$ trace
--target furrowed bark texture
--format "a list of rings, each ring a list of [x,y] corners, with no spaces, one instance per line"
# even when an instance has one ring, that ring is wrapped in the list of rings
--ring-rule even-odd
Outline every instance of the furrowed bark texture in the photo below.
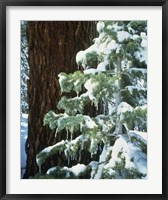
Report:
[[[60,99],[61,92],[58,80],[58,74],[61,72],[71,73],[77,70],[77,66],[75,62],[75,58],[78,51],[86,49],[92,44],[92,39],[96,36],[95,22],[79,21],[34,21],[32,22],[28,22],[27,34],[28,44],[28,55],[30,71],[30,75],[28,83],[28,101],[29,105],[28,132],[28,138],[26,143],[27,161],[26,171],[24,177],[27,178],[34,175],[39,171],[36,162],[36,155],[44,148],[54,144],[64,138],[66,134],[58,134],[58,136],[55,140],[54,134],[47,126],[43,126],[43,116],[50,110],[57,110],[56,106]],[[59,159],[54,160],[54,157],[48,165],[65,165],[66,159],[59,155]],[[42,171],[46,170],[48,166],[45,163],[42,167]]]

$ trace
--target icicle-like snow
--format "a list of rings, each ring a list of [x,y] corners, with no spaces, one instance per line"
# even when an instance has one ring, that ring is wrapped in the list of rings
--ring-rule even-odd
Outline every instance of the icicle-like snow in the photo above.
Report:
[[[81,160],[81,152],[82,150],[80,148],[79,153],[79,163]]]
[[[84,146],[84,141],[82,139],[81,146],[81,150],[83,150]]]
[[[68,136],[69,134],[68,129],[66,129],[66,138],[68,141]]]
[[[70,164],[70,157],[68,157],[68,167]]]
[[[39,173],[41,173],[41,165],[39,165]]]
[[[81,121],[80,124],[80,132],[82,132],[83,123]]]
[[[73,132],[71,132],[71,142],[73,139]]]
[[[55,132],[55,138],[57,138],[58,128],[57,128]]]
[[[65,148],[64,152],[66,159],[68,156],[68,150],[66,149]]]

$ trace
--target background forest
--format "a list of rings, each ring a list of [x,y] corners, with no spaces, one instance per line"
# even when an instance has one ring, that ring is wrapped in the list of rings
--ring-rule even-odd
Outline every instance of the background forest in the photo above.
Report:
[[[141,21],[35,21],[31,22],[21,21],[21,110],[22,114],[21,123],[21,160],[22,178],[49,179],[142,179],[147,178],[147,21]]]

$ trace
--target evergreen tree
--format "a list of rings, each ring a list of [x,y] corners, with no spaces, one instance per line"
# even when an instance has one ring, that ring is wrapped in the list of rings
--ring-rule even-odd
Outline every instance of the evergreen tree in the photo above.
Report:
[[[44,149],[35,157],[39,168],[40,175],[35,178],[89,178],[93,179],[108,178],[144,178],[147,174],[147,100],[147,21],[99,21],[97,24],[98,37],[94,39],[94,44],[84,51],[77,52],[76,59],[78,66],[83,68],[83,70],[79,70],[69,74],[62,72],[59,75],[59,81],[62,93],[62,97],[57,106],[60,112],[49,111],[44,117],[44,125],[49,125],[50,129],[55,131],[55,137],[66,129],[67,134],[66,139]],[[46,172],[41,172],[41,167],[50,156],[54,155],[58,152],[65,155],[67,159],[67,166],[54,166]],[[96,109],[102,112],[94,116],[85,115],[85,110],[90,103]],[[82,162],[82,151],[89,151],[91,158],[87,165]],[[95,155],[100,156],[95,160]]]

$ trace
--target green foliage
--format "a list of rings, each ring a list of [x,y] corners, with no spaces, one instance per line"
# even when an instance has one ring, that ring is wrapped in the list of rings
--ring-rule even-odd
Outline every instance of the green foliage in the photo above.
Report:
[[[146,144],[141,140],[134,136],[131,137],[131,142],[134,142],[139,145],[143,153],[147,154],[147,144]]]
[[[90,78],[90,75],[85,75],[80,71],[76,71],[73,73],[67,74],[63,72],[62,71],[59,75],[60,79],[60,84],[62,92],[66,92],[68,93],[72,91],[74,91],[78,94],[82,89],[82,87],[86,81]]]
[[[36,173],[35,176],[30,176],[29,179],[55,179],[55,177],[51,175],[40,173]]]
[[[117,132],[117,127],[125,127],[127,134],[130,130],[147,131],[147,108],[143,105],[147,104],[146,100],[147,96],[147,66],[145,58],[142,59],[142,55],[146,50],[146,45],[147,21],[103,21],[99,28],[99,37],[95,39],[94,44],[84,51],[80,51],[77,58],[77,64],[83,66],[85,72],[78,71],[68,74],[61,72],[59,75],[59,82],[61,87],[61,91],[65,93],[76,93],[76,97],[70,98],[63,95],[57,106],[58,109],[65,112],[57,114],[50,110],[44,117],[44,125],[49,125],[49,127],[57,132],[67,132],[67,139],[63,140],[52,146],[48,147],[43,150],[36,156],[36,160],[39,167],[44,163],[49,156],[62,152],[68,161],[75,160],[79,163],[81,160],[81,152],[87,151],[93,160],[95,155],[103,153],[99,146],[111,145],[111,147],[115,145],[121,133],[131,142],[135,144],[137,152],[147,153],[147,145],[142,139],[133,135],[130,141],[128,136],[124,135],[124,129]],[[102,175],[100,178],[106,179],[110,178],[119,179],[125,178],[130,179],[140,178],[144,177],[134,168],[126,169],[126,159],[122,151],[118,155],[118,161],[112,169],[111,167],[102,169]],[[69,178],[91,178],[91,166],[87,166],[86,170],[76,177],[70,170],[70,168],[60,167],[58,166],[48,175],[39,174],[35,177],[40,177]],[[99,111],[99,105],[102,104],[103,110],[107,110],[112,107],[110,112],[105,113],[104,111],[99,115],[95,117],[88,116],[84,114],[85,108],[91,103],[95,105],[98,113]],[[119,106],[124,100],[126,108],[123,112],[119,112]],[[107,164],[111,158],[112,153],[110,150],[110,154],[105,156],[106,158],[104,162]],[[129,145],[127,140],[123,140],[126,144]],[[71,138],[68,137],[70,132]],[[93,68],[89,70],[86,69]]]
[[[97,83],[93,90],[93,95],[96,99],[97,103],[98,102],[102,99],[109,99],[113,97],[111,96],[113,96],[116,89],[115,88],[114,84],[115,82],[118,78],[119,77],[115,76],[111,77],[103,73],[101,73],[96,75],[95,75],[91,77],[91,81],[94,83]]]
[[[73,173],[73,172],[67,170],[57,166],[55,170],[51,171],[50,174],[52,176],[56,179],[66,179],[64,178],[69,179],[76,179],[77,178]]]
[[[58,119],[58,125],[57,130],[58,132],[64,130],[71,131],[69,132],[73,133],[77,131],[80,130],[80,125],[83,123],[84,119],[83,115],[79,114],[75,115],[77,116],[72,116],[62,117]]]
[[[63,96],[59,102],[57,106],[58,109],[62,109],[69,115],[77,115],[75,114],[79,113],[83,114],[84,113],[84,109],[85,107],[90,101],[88,96],[82,96],[78,98],[77,97],[73,98],[68,98],[64,96]]]
[[[136,130],[143,131],[147,131],[147,108],[141,107],[137,107],[131,112],[129,111],[122,113],[122,123],[127,125],[127,128],[131,130],[138,129]]]
[[[44,116],[43,121],[43,125],[46,126],[44,125],[49,125],[50,129],[53,130],[58,126],[58,120],[59,118],[64,116],[64,114],[56,114],[52,111],[50,111]]]
[[[127,27],[132,27],[130,28],[134,29],[135,33],[139,35],[142,31],[143,32],[147,33],[147,21],[143,20],[145,21],[130,21],[130,22]]]
[[[57,167],[57,169],[52,171],[51,173],[50,171],[50,174],[37,173],[34,177],[30,177],[29,179],[76,179],[77,177],[71,172],[66,172],[68,171],[61,168],[62,167]]]
[[[138,127],[138,130],[141,131],[145,131],[146,133],[147,129],[147,106],[146,108],[142,107],[136,107],[134,111],[134,117],[135,115],[134,122],[136,127]]]

